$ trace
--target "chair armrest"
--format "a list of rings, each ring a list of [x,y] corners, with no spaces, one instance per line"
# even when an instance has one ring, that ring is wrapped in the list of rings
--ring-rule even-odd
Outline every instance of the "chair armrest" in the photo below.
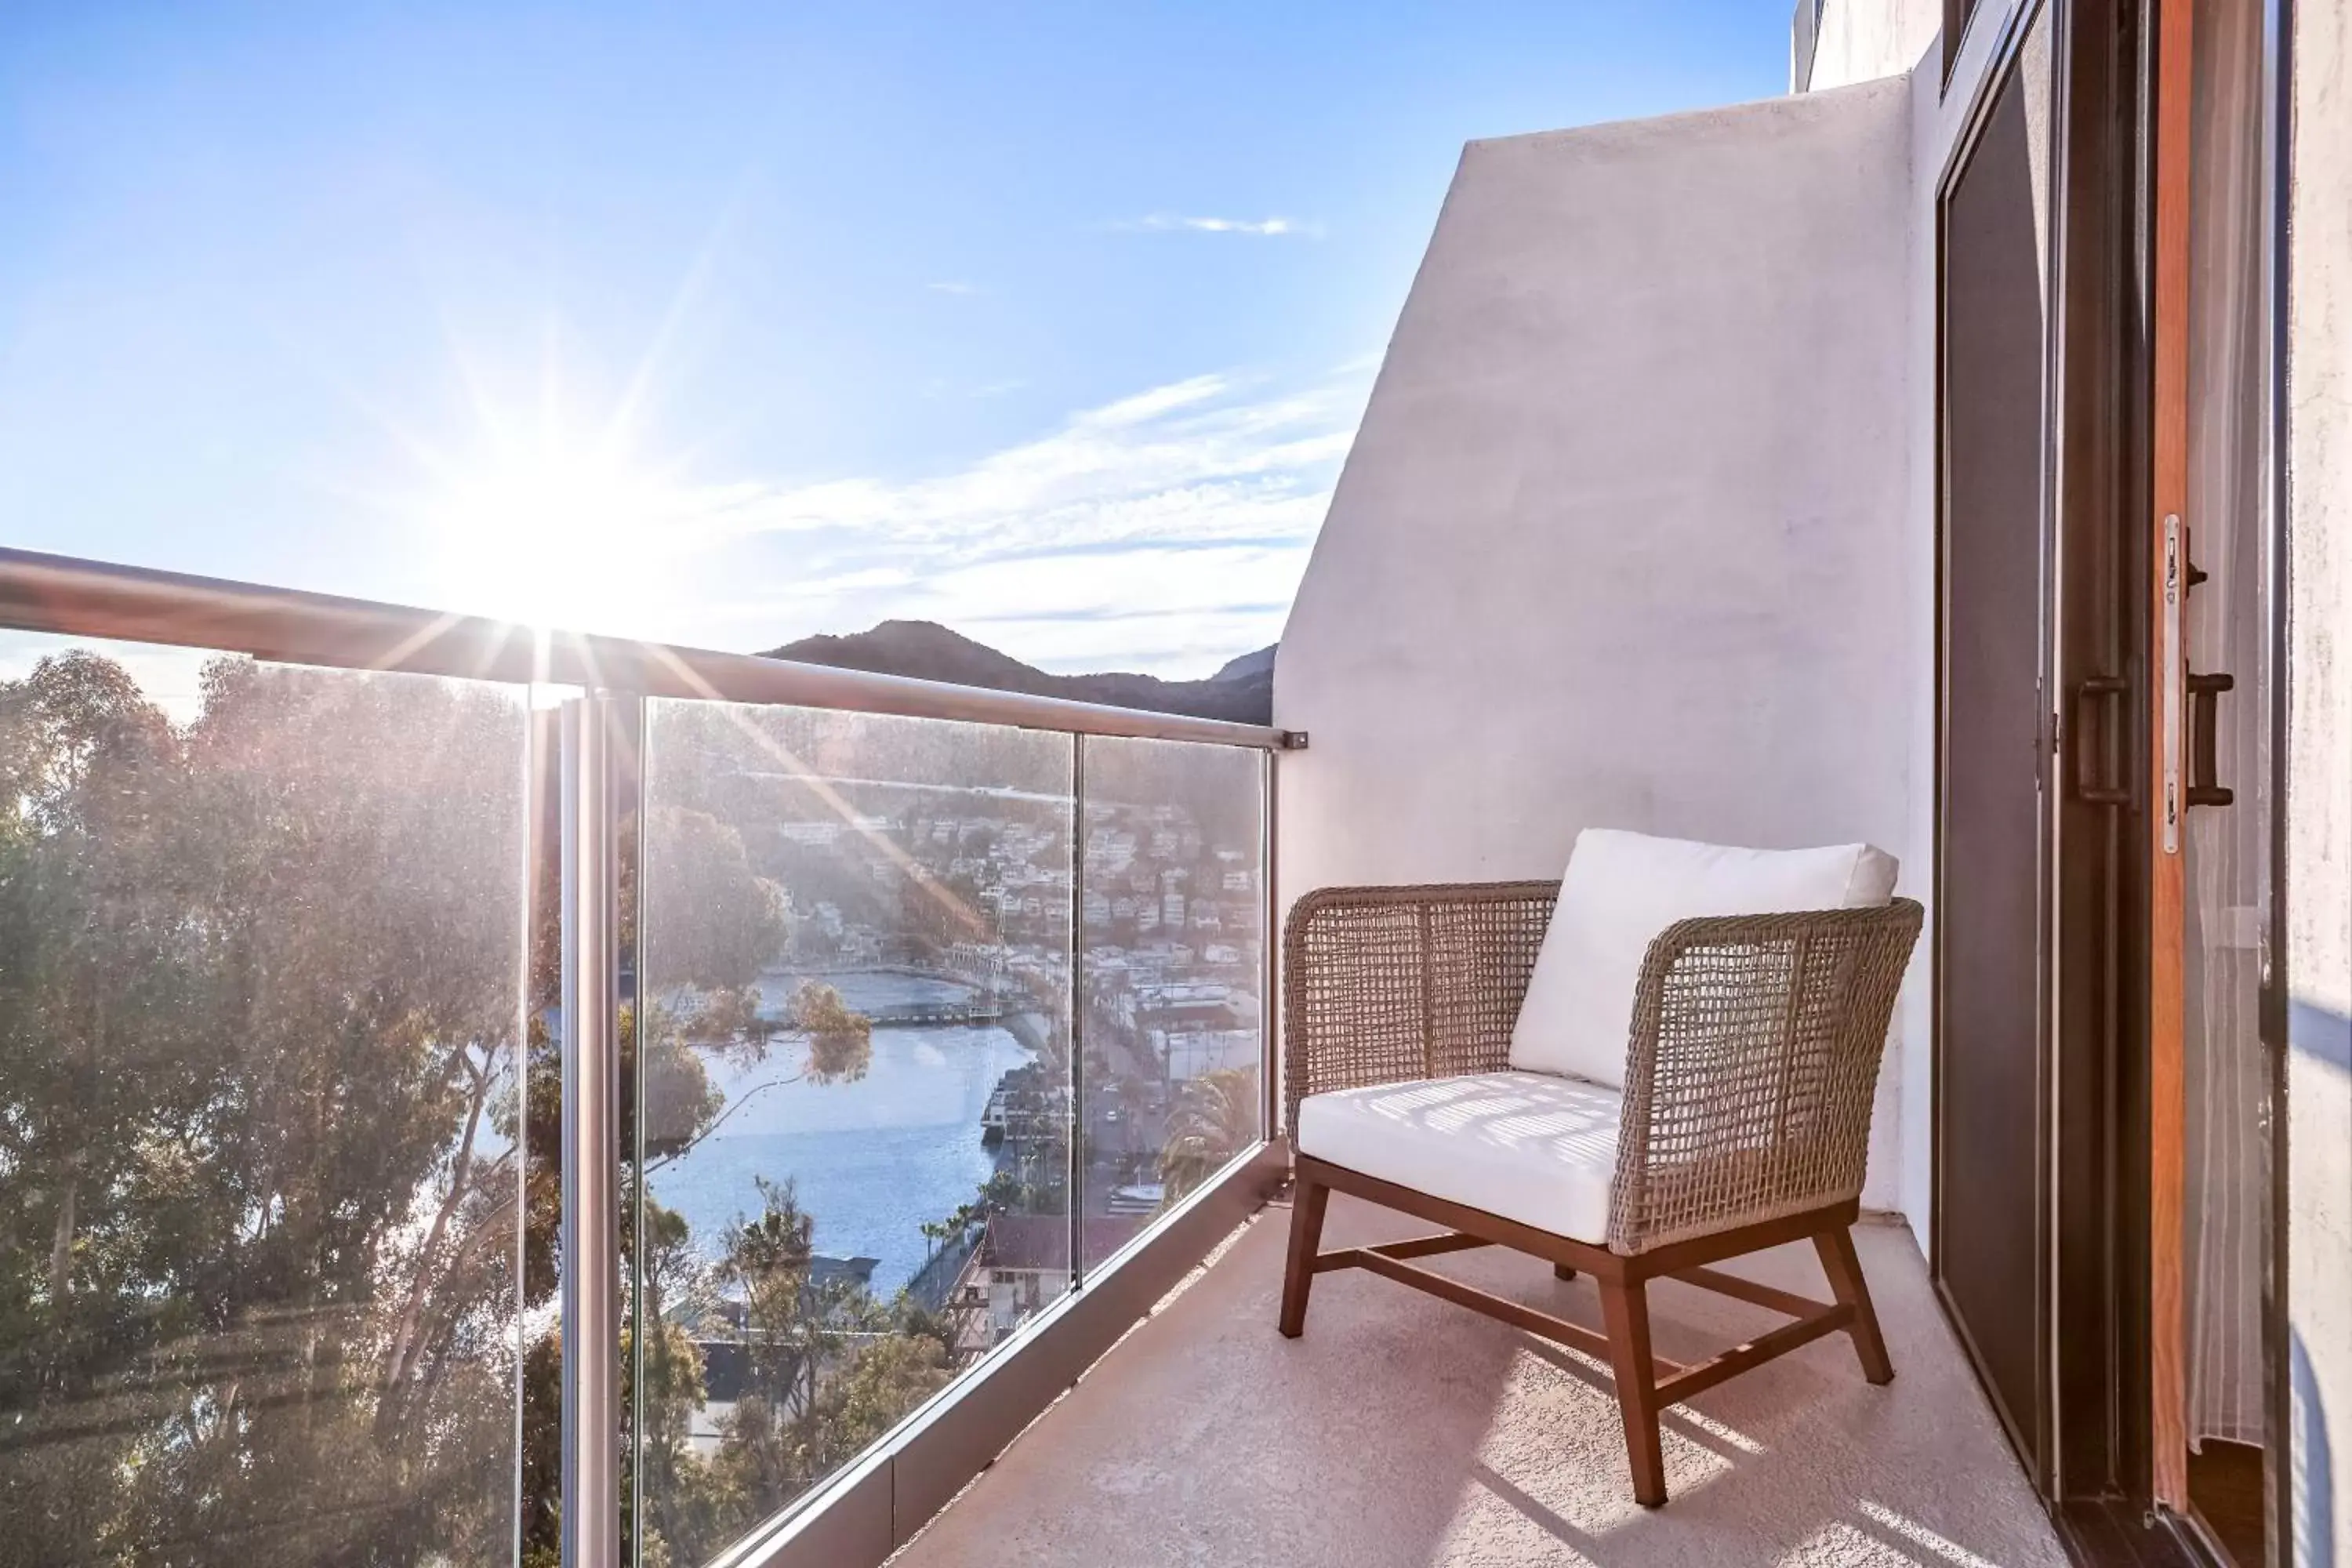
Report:
[[[1900,899],[1883,908],[1687,919],[1658,936],[1644,956],[1632,1026],[1609,1237],[1611,1249],[1627,1254],[1849,1200],[1862,1189],[1875,1086],[1893,1007],[1923,920],[1919,903]]]
[[[1501,1069],[1507,1063],[1510,1037],[1558,894],[1558,881],[1328,888],[1305,894],[1289,912],[1283,939],[1285,1128],[1295,1132],[1299,1100],[1329,1090]]]

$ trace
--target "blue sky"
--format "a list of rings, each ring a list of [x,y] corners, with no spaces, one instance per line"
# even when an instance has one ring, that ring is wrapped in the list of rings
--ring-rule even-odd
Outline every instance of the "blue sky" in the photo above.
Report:
[[[1786,0],[1686,4],[688,5],[526,6],[476,0],[450,5],[11,5],[0,17],[0,542],[25,547],[717,647],[749,648],[896,616],[938,619],[1047,668],[1200,673],[1276,636],[1463,141],[1759,97],[1785,87]]]

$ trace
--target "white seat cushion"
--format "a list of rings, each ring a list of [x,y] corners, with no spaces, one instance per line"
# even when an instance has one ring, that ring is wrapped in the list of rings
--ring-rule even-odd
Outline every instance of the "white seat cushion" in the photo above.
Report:
[[[1622,1089],[1640,969],[1650,944],[1668,927],[1685,918],[1882,906],[1890,901],[1898,868],[1895,858],[1865,844],[1780,851],[1726,847],[1590,827],[1579,834],[1515,1028],[1508,1060],[1514,1069],[1569,1075]]]
[[[1364,1174],[1578,1240],[1605,1246],[1622,1108],[1621,1093],[1594,1084],[1540,1073],[1505,1071],[1321,1093],[1303,1099],[1297,1117],[1297,1148],[1303,1153]]]

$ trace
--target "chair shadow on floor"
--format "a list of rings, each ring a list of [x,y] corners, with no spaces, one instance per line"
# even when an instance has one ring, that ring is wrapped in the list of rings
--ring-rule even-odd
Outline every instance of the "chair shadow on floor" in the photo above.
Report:
[[[1618,1568],[1826,1561],[2060,1568],[2065,1560],[1936,1310],[1916,1248],[1900,1227],[1864,1224],[1856,1237],[1900,1374],[1888,1389],[1864,1384],[1841,1335],[1814,1344],[1665,1412],[1664,1457],[1675,1502],[1654,1512],[1633,1502],[1616,1404],[1604,1369],[1572,1352],[1380,1279],[1339,1273],[1318,1285],[1312,1331],[1297,1342],[1275,1334],[1289,1209],[1264,1209],[1231,1248],[1109,1353],[907,1550],[902,1568],[1168,1568],[1269,1563],[1390,1568],[1589,1563]],[[1466,1253],[1442,1260],[1447,1270],[1485,1289],[1590,1324],[1600,1315],[1591,1281],[1558,1282],[1543,1263],[1502,1253]],[[1774,1314],[1668,1285],[1657,1290],[1654,1319],[1661,1354],[1697,1354],[1769,1325]],[[1325,1234],[1341,1246],[1391,1241],[1422,1226],[1339,1194],[1331,1200]],[[1739,1265],[1793,1290],[1822,1288],[1811,1252],[1781,1248]]]

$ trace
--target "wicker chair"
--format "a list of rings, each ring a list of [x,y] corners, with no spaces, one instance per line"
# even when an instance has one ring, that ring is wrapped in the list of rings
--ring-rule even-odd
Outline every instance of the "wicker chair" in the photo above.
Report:
[[[1620,1397],[1636,1500],[1654,1508],[1666,1500],[1658,1422],[1661,1409],[1827,1333],[1848,1332],[1869,1383],[1888,1383],[1892,1370],[1853,1245],[1875,1081],[1890,1013],[1923,916],[1919,904],[1902,899],[1880,908],[1683,920],[1650,944],[1636,991],[1604,1235],[1562,1236],[1299,1152],[1280,1332],[1299,1335],[1316,1273],[1360,1267],[1610,1361]],[[1526,883],[1321,889],[1298,901],[1285,931],[1286,1120],[1296,1137],[1303,1100],[1328,1092],[1500,1071],[1559,884]],[[1684,1367],[1652,1357],[1645,1284],[1667,1276],[1789,1315],[1793,1321],[1706,1362]],[[1600,1289],[1604,1334],[1414,1266],[1412,1259],[1493,1244],[1547,1258],[1562,1279],[1590,1272]],[[1438,1234],[1385,1245],[1318,1250],[1329,1191],[1343,1191],[1448,1227]],[[1835,1301],[1824,1304],[1706,1267],[1753,1250],[1808,1237],[1814,1244]]]

